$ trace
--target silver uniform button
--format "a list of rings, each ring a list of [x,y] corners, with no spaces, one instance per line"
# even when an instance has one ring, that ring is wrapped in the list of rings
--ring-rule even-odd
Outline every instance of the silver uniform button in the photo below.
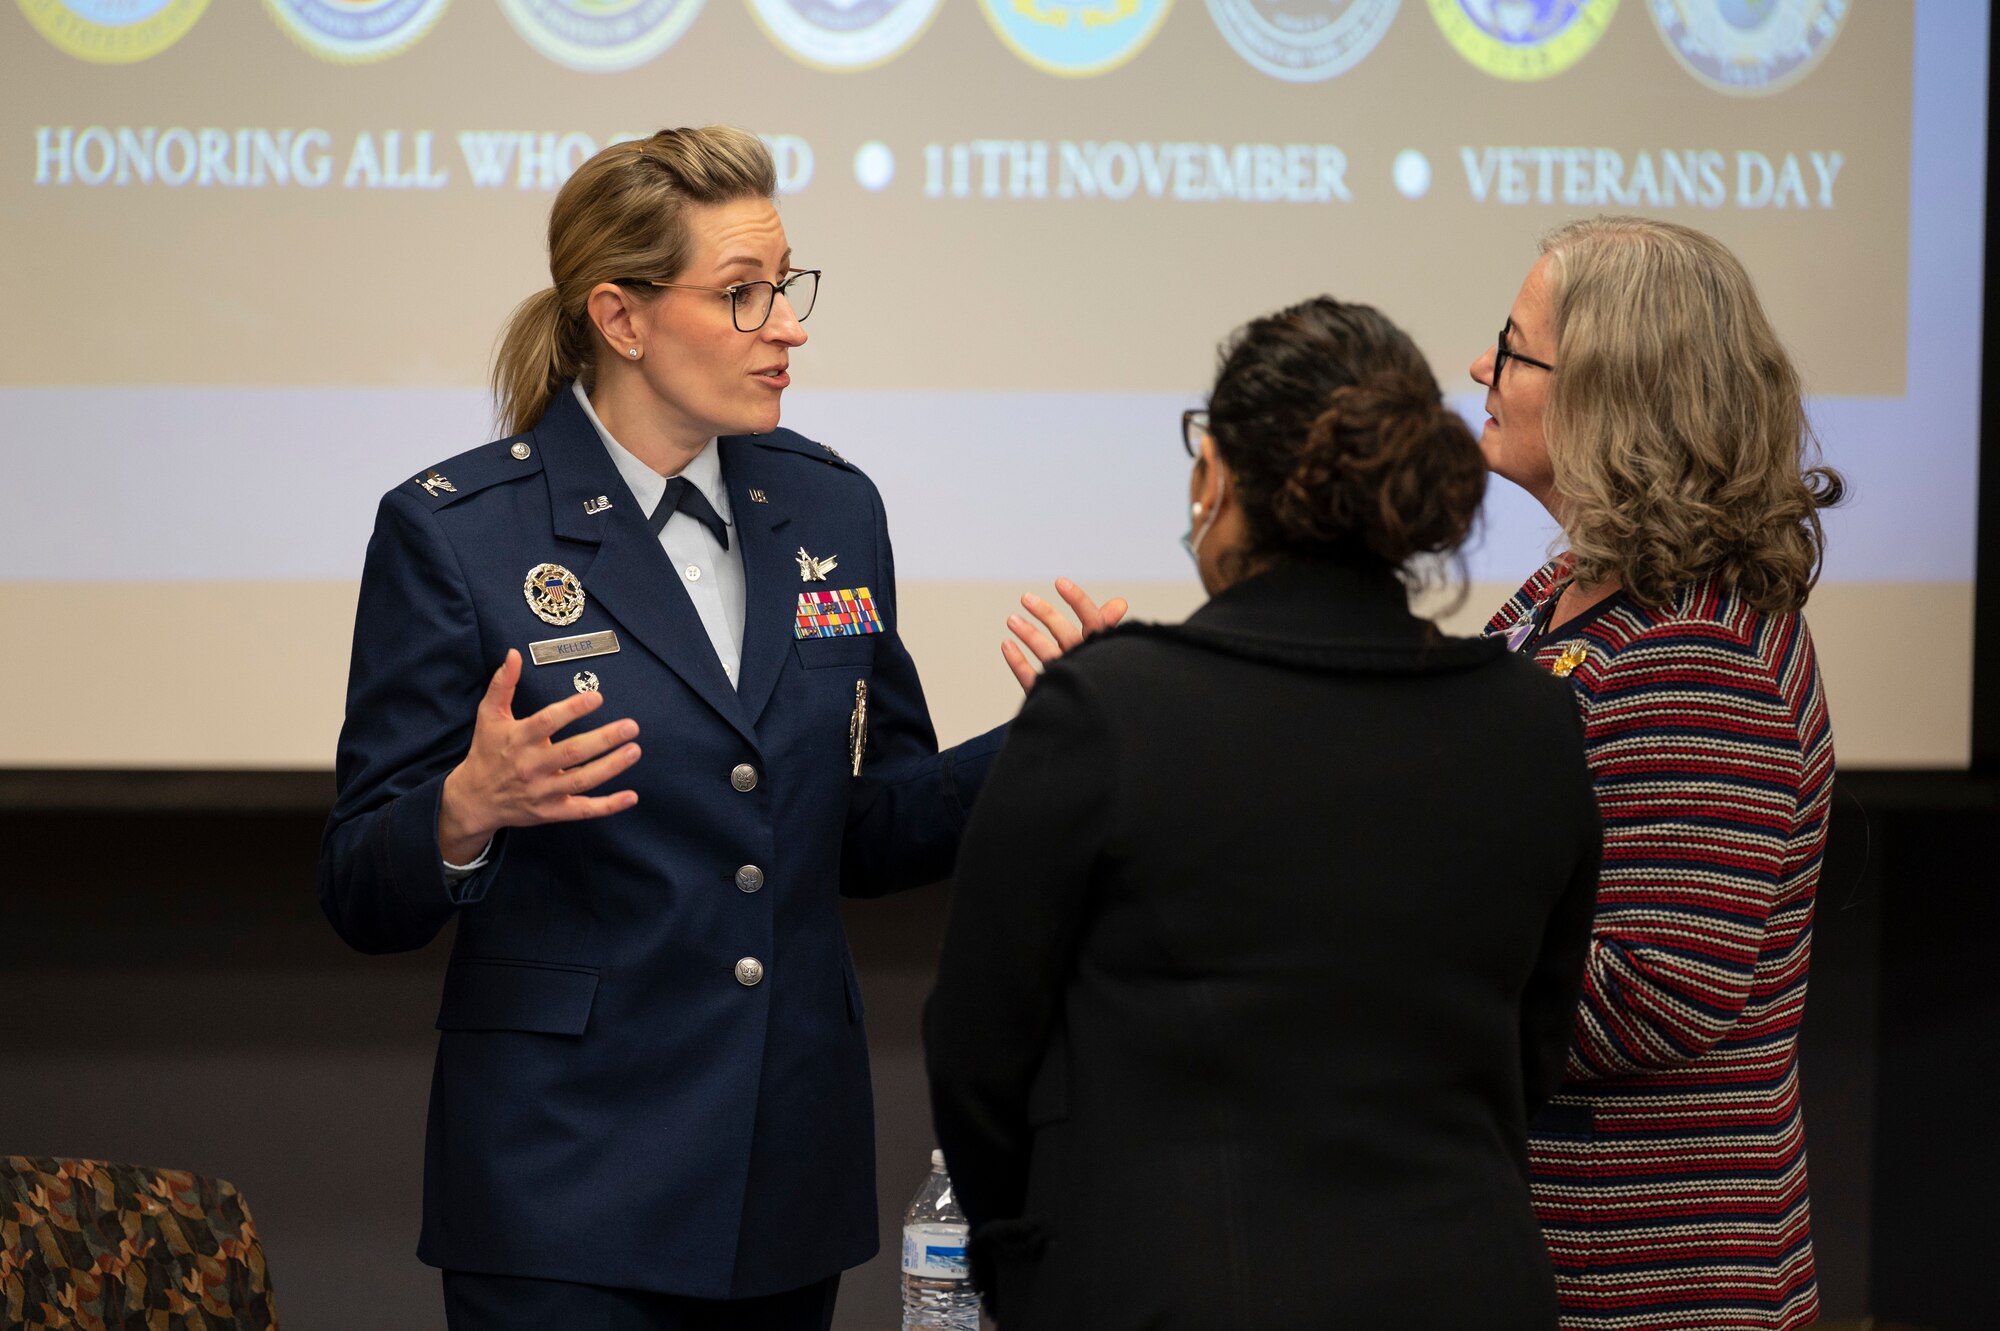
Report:
[[[765,873],[756,865],[744,865],[737,870],[734,880],[736,886],[741,892],[752,893],[759,891],[765,884]]]
[[[744,957],[735,964],[734,973],[738,983],[746,987],[753,987],[761,983],[766,969],[761,961],[753,957]]]
[[[745,763],[733,767],[730,777],[731,784],[736,791],[746,793],[753,791],[758,783],[758,773],[752,765]]]
[[[510,447],[510,455],[517,460],[525,460],[530,457],[532,451],[530,445],[524,441],[517,441]]]

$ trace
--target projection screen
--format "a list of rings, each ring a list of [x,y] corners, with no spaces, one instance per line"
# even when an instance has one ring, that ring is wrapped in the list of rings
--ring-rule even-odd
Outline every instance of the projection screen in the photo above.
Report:
[[[1220,338],[1241,321],[1320,291],[1377,304],[1413,332],[1469,418],[1482,410],[1466,367],[1491,341],[1547,227],[1579,214],[1636,211],[1709,229],[1742,255],[1808,382],[1815,429],[1854,497],[1830,518],[1827,574],[1810,607],[1846,766],[1964,766],[1969,746],[1988,13],[1967,0],[696,0],[18,0],[0,13],[0,464],[0,582],[14,612],[0,671],[17,709],[0,734],[0,767],[330,767],[363,548],[382,491],[493,435],[487,361],[506,312],[547,281],[543,232],[554,189],[595,148],[663,126],[728,121],[760,132],[775,152],[797,262],[827,273],[786,402],[786,423],[835,446],[880,483],[896,540],[904,622],[946,740],[1005,717],[1019,699],[996,648],[1013,597],[1062,573],[1168,619],[1200,597],[1180,548],[1187,481],[1176,416],[1202,397]],[[1467,632],[1545,556],[1556,533],[1534,503],[1496,481],[1450,625]]]

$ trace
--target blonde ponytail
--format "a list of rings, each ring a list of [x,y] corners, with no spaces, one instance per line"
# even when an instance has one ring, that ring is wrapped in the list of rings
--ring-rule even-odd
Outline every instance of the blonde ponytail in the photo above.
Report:
[[[564,319],[559,293],[551,286],[520,302],[509,318],[496,353],[491,375],[491,388],[504,432],[512,435],[532,428],[541,419],[562,384],[580,371],[563,353]]]

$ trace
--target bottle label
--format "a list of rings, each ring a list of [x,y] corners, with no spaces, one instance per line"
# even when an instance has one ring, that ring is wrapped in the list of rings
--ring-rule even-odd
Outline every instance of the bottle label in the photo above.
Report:
[[[906,1275],[932,1279],[967,1279],[970,1273],[965,1249],[970,1227],[963,1224],[926,1223],[908,1225],[904,1227],[902,1269]]]

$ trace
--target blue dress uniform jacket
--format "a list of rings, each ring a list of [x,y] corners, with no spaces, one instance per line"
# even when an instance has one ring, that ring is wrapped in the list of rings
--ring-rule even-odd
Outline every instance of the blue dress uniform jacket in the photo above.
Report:
[[[428,1131],[420,1258],[434,1266],[717,1298],[754,1296],[799,1287],[865,1261],[877,1250],[872,1107],[860,992],[840,921],[837,898],[913,888],[948,876],[967,809],[1001,740],[1000,730],[939,754],[914,665],[898,638],[891,548],[876,487],[837,455],[791,432],[716,440],[742,543],[747,589],[740,688],[732,688],[674,569],[573,396],[560,391],[536,428],[452,458],[382,500],[363,575],[333,808],[319,863],[321,905],[344,939],[366,953],[421,948],[455,915],[459,923],[443,991]],[[595,673],[606,703],[578,729],[628,715],[640,724],[641,761],[605,789],[635,789],[637,808],[608,818],[502,831],[484,868],[455,885],[443,873],[435,832],[443,779],[468,751],[477,704],[508,647],[525,657],[513,709],[520,718],[573,693],[578,670]],[[854,637],[796,638],[799,592],[864,588],[873,593],[883,630]],[[585,590],[581,617],[561,628],[538,619],[522,590],[528,570],[546,562],[569,569]],[[530,642],[615,631],[618,652],[536,667]],[[869,686],[863,773],[852,775],[848,740],[858,681]],[[839,563],[826,582],[802,583],[798,548]],[[741,959],[761,963],[761,981],[739,979]]]

